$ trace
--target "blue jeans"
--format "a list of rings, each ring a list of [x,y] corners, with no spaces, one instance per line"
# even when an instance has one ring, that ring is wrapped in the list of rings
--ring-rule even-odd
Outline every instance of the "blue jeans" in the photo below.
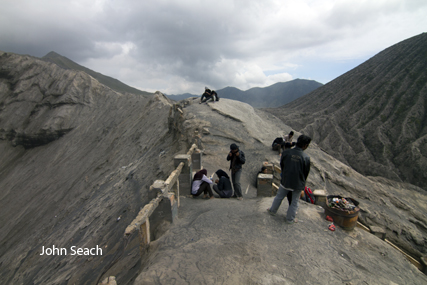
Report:
[[[240,179],[242,171],[242,169],[239,169],[239,170],[231,175],[233,187],[234,189],[234,195],[238,197],[242,197],[242,195]]]
[[[279,208],[284,198],[287,196],[288,192],[292,191],[293,192],[291,205],[288,208],[286,219],[290,222],[294,221],[298,207],[298,204],[301,190],[299,190],[285,189],[281,184],[271,206],[270,211],[271,212],[275,214]]]

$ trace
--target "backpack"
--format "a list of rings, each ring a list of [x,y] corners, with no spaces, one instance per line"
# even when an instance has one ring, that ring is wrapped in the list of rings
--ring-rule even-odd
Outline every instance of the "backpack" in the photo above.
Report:
[[[313,204],[315,203],[315,197],[313,193],[310,188],[306,187],[305,186],[304,195],[303,201],[304,199],[305,201],[310,203]]]

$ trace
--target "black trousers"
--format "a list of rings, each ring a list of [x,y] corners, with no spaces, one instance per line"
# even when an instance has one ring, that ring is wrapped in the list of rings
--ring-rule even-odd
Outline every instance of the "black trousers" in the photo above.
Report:
[[[198,192],[195,194],[192,195],[196,197],[198,196],[202,193],[207,194],[209,194],[209,197],[212,197],[213,195],[213,193],[211,189],[210,184],[204,181],[203,181],[199,188]]]

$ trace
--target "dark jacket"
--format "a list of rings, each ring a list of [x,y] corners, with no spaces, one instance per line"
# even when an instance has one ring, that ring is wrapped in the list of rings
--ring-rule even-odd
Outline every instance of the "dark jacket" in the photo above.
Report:
[[[281,183],[283,187],[295,190],[304,190],[306,181],[310,170],[310,157],[298,146],[292,149],[286,149],[282,154],[281,162],[280,163],[282,171],[282,176]]]
[[[242,167],[242,166],[245,162],[245,156],[243,151],[239,150],[239,156],[237,156],[234,154],[230,157],[227,153],[227,160],[230,161],[230,168],[228,168],[232,170],[232,173],[234,173],[243,168]],[[234,168],[233,165],[233,160],[234,162]]]
[[[221,194],[221,198],[229,198],[231,197],[233,192],[231,183],[229,178],[222,176],[219,180],[217,185],[218,189],[218,190],[222,191],[223,197]]]

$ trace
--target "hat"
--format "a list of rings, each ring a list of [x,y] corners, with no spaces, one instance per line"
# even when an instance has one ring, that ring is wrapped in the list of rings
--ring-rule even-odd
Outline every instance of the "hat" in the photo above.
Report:
[[[230,145],[230,149],[233,150],[237,150],[240,148],[234,143]]]

